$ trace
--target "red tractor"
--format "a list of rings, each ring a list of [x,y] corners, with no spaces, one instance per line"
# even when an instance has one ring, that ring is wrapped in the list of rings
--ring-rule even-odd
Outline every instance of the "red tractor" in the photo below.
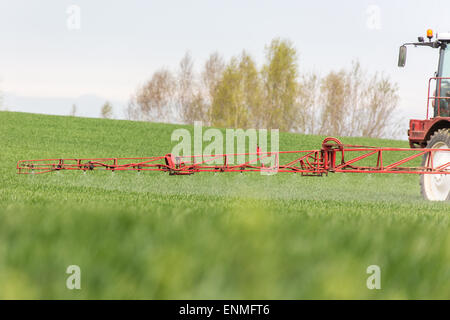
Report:
[[[421,46],[425,46],[439,50],[439,60],[438,69],[434,77],[429,80],[428,89],[427,116],[425,120],[411,119],[408,132],[409,142],[411,148],[450,149],[450,33],[439,33],[433,42],[433,31],[428,29],[427,34],[428,41],[425,41],[423,37],[419,37],[417,42],[404,44],[400,47],[398,65],[400,67],[404,67],[406,62],[407,45],[412,45],[416,47]],[[441,200],[450,200],[450,175],[421,175],[421,191],[425,199],[438,201]],[[450,161],[450,154],[447,150],[442,152],[436,152],[433,157],[433,161],[435,166],[441,163],[446,163]],[[423,158],[423,164],[429,161],[429,153]]]

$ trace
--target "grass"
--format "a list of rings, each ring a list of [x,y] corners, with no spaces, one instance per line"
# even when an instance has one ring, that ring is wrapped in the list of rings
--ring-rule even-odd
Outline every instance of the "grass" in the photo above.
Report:
[[[257,174],[197,174],[190,176],[172,176],[162,173],[147,173],[63,172],[52,174],[28,176],[15,174],[15,163],[20,159],[63,157],[146,156],[167,154],[173,146],[170,140],[171,131],[181,126],[161,124],[0,112],[0,298],[78,299],[82,298],[185,299],[401,299],[450,298],[450,208],[448,203],[430,203],[421,199],[417,176],[401,175],[334,174],[324,178],[303,177],[291,174],[264,176]],[[323,137],[280,133],[280,150],[317,149]],[[65,269],[70,265],[80,265],[82,274],[80,290],[67,290]],[[381,290],[368,290],[366,267],[376,264],[381,268]],[[405,141],[345,138],[343,142],[370,145],[408,147]]]

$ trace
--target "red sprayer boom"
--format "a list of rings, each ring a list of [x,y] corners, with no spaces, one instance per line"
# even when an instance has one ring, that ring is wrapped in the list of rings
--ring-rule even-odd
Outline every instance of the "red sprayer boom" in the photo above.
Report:
[[[329,137],[324,140],[320,149],[316,150],[265,152],[238,154],[229,154],[173,157],[172,153],[157,157],[135,158],[91,158],[22,160],[17,163],[17,169],[20,174],[42,173],[66,170],[79,170],[86,171],[102,169],[112,171],[161,171],[168,172],[172,175],[187,175],[199,172],[255,172],[259,171],[291,173],[298,173],[309,176],[321,176],[330,172],[377,173],[432,174],[445,175],[450,174],[450,162],[436,164],[433,160],[436,153],[450,153],[450,149],[418,149],[396,148],[384,148],[342,144],[338,139]],[[238,164],[232,164],[230,160],[240,155],[245,157],[246,161]],[[420,166],[411,166],[415,159],[424,157],[428,159]],[[395,153],[396,160],[392,162],[385,161],[385,155]],[[272,166],[265,165],[267,159],[273,157]],[[283,158],[289,158],[285,162]],[[251,156],[253,159],[247,161]]]

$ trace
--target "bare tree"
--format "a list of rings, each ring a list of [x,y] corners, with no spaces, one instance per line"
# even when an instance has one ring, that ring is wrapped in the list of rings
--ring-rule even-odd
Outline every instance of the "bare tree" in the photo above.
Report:
[[[299,83],[298,94],[295,104],[296,108],[296,120],[295,131],[308,134],[317,134],[319,127],[319,109],[318,111],[320,92],[320,77],[316,74],[311,72],[302,76]]]
[[[77,107],[74,103],[71,108],[70,115],[72,116],[76,116],[77,111]]]
[[[211,107],[216,91],[217,86],[223,75],[225,68],[225,63],[223,57],[217,52],[215,52],[210,54],[210,55],[204,64],[200,77],[200,81],[194,104],[195,104],[196,111],[197,116],[196,120],[200,120],[207,124],[211,124],[212,121],[211,116]]]
[[[398,90],[397,85],[393,84],[388,77],[379,77],[378,75],[374,75],[370,81],[364,97],[365,103],[363,104],[365,107],[360,113],[359,121],[357,122],[358,132],[360,136],[378,137],[395,136],[398,132],[400,125],[396,114],[398,107]]]
[[[209,57],[205,63],[204,68],[201,75],[204,88],[206,92],[205,93],[208,102],[211,103],[218,83],[223,76],[223,72],[225,68],[225,63],[222,57],[218,52],[213,52]]]
[[[198,104],[194,104],[195,88],[195,76],[193,68],[194,64],[191,55],[187,51],[185,55],[180,62],[177,80],[177,97],[182,119],[186,123],[192,123],[196,120],[201,120],[196,118],[197,114],[195,108]]]
[[[140,109],[138,105],[136,103],[136,96],[134,95],[132,95],[124,111],[125,118],[128,120],[133,120],[137,121],[142,119]]]
[[[319,133],[329,135],[341,135],[345,134],[345,121],[348,114],[346,109],[348,96],[348,90],[345,75],[345,71],[337,72],[332,71],[323,79],[322,79],[320,91],[321,106],[321,112],[320,119],[321,123]]]
[[[212,120],[211,117],[211,107],[217,85],[223,74],[224,68],[224,63],[222,57],[217,53],[212,53],[206,62],[200,76],[200,81],[197,81],[198,78],[193,69],[193,61],[190,54],[187,52],[180,62],[177,80],[177,90],[176,94],[183,122],[188,123],[192,123],[195,121],[201,121],[206,124],[210,124]]]
[[[101,109],[101,113],[100,114],[102,118],[111,118],[113,115],[113,108],[111,104],[107,101],[106,101],[102,107]]]
[[[320,134],[329,135],[378,137],[389,136],[396,136],[399,125],[396,116],[398,105],[398,90],[397,85],[391,82],[389,78],[376,74],[370,75],[361,68],[359,62],[353,62],[350,70],[342,70],[338,72],[331,71],[321,82],[320,100],[318,109],[320,110],[321,118]]]
[[[347,83],[349,100],[346,109],[348,113],[345,135],[354,136],[383,137],[390,137],[397,135],[399,127],[399,123],[397,118],[398,104],[398,87],[387,77],[381,76],[377,73],[371,75],[362,69],[359,62],[352,62],[352,67],[347,73],[346,79]]]
[[[191,124],[194,121],[202,121],[203,124],[208,125],[210,124],[210,112],[211,106],[201,91],[196,91],[191,102],[190,109],[189,108],[190,113],[189,116],[191,120],[190,119]]]
[[[178,107],[174,99],[174,95],[176,87],[176,81],[171,72],[166,69],[161,69],[154,73],[150,81],[149,81],[139,89],[135,97],[130,101],[131,105],[135,105],[140,114],[144,120],[156,120],[168,122],[179,120],[179,112]]]

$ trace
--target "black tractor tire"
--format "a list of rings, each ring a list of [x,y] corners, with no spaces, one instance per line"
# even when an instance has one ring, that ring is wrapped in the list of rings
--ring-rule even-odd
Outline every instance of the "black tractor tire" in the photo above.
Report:
[[[447,196],[442,197],[442,195],[439,197],[430,190],[430,183],[434,183],[432,181],[434,175],[430,174],[421,174],[420,181],[421,193],[424,199],[432,201],[450,201],[450,190]],[[433,134],[430,138],[427,143],[427,148],[443,148],[450,149],[450,131],[449,127],[444,129],[440,129]],[[422,167],[427,165],[428,155],[424,155],[422,162]],[[448,179],[448,175],[439,175],[443,178]]]

